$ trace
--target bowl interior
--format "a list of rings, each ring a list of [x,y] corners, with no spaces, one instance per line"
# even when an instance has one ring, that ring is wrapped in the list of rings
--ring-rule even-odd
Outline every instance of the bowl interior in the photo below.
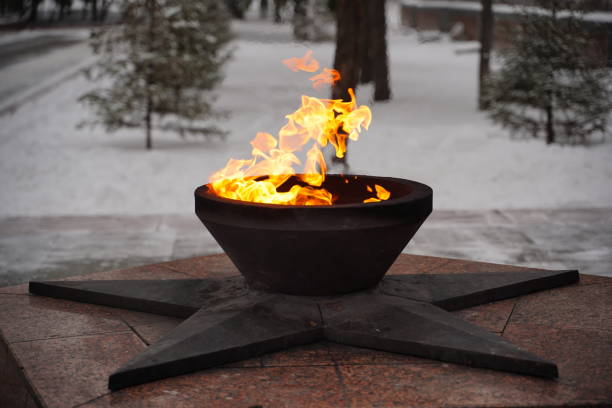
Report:
[[[398,179],[356,175],[347,175],[327,174],[325,180],[321,187],[331,192],[334,198],[333,205],[338,205],[361,204],[367,199],[376,197],[375,188],[375,184],[383,187],[391,193],[390,200],[409,195],[413,190],[413,185],[402,182]],[[306,186],[308,185],[296,176],[292,176],[282,185],[278,189],[279,192],[285,192],[290,190],[295,185]],[[218,197],[206,186],[206,193],[214,197]]]

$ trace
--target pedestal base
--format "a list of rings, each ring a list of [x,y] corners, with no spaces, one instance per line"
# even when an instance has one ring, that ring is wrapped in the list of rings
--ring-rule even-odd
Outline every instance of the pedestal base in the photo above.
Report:
[[[450,311],[578,282],[578,271],[559,271],[529,270],[491,271],[479,273],[388,275],[377,288],[340,296],[320,297],[293,296],[249,290],[241,276],[213,279],[69,281],[45,282],[30,282],[29,290],[34,294],[184,318],[184,322],[110,376],[108,386],[113,390],[204,369],[290,347],[326,339],[338,343],[411,355],[473,366],[551,378],[558,376],[557,365],[518,348],[502,338],[456,317]]]

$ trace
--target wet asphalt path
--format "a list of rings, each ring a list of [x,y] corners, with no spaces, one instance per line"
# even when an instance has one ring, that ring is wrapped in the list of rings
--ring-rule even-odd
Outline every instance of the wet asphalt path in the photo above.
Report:
[[[87,34],[82,30],[55,32],[48,30],[34,36],[0,43],[0,105],[4,110],[8,107],[17,108],[30,93],[51,86],[53,81],[59,81],[62,74],[77,66],[91,54],[87,41]],[[0,110],[0,114],[4,111]]]
[[[40,57],[47,53],[51,52],[56,49],[77,44],[86,41],[69,35],[53,34],[49,34],[4,44],[0,44],[0,70],[10,65],[35,57]]]

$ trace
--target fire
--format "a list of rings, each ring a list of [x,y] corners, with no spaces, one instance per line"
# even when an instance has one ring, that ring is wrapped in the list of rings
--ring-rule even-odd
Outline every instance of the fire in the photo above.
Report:
[[[328,84],[333,84],[338,81],[341,77],[339,72],[335,69],[323,68],[322,72],[310,78],[313,83],[313,87],[316,89]]]
[[[282,61],[288,68],[295,72],[300,71],[311,72],[315,72],[319,69],[319,65],[318,61],[312,58],[312,52],[310,49],[303,57],[299,58],[293,57]]]
[[[332,193],[321,187],[325,179],[327,168],[322,149],[329,145],[333,146],[337,157],[342,158],[346,151],[347,139],[358,140],[361,131],[369,127],[371,120],[371,112],[368,106],[357,104],[354,91],[349,89],[350,101],[323,99],[305,95],[301,96],[301,106],[293,113],[286,115],[287,123],[278,131],[278,137],[260,131],[251,142],[252,158],[243,160],[230,159],[225,167],[214,173],[210,178],[211,189],[218,196],[243,201],[274,204],[297,205],[331,205],[335,199]],[[303,57],[286,59],[282,62],[293,71],[317,72],[320,64],[312,57],[312,51],[308,51]],[[336,70],[324,68],[310,79],[316,89],[326,84],[332,84],[340,79],[340,75]],[[367,203],[387,200],[391,193],[379,185],[375,185],[376,197],[363,200]],[[305,185],[294,185],[289,189],[282,189],[283,184],[294,175]],[[307,147],[305,157],[301,159],[296,155]],[[302,165],[302,170],[298,173],[294,168]],[[375,192],[368,186],[370,192]]]
[[[390,198],[391,193],[383,187],[379,185],[375,184],[376,197],[371,198],[364,200],[364,203],[374,202],[378,202],[386,200]],[[368,192],[373,192],[372,188],[368,185],[367,188]]]

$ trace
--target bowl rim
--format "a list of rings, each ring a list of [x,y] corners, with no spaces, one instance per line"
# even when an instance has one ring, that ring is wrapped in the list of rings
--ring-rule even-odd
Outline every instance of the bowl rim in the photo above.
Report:
[[[331,205],[297,205],[275,204],[251,202],[226,198],[218,196],[210,192],[209,187],[209,183],[197,187],[194,193],[196,199],[200,198],[234,206],[275,209],[279,210],[298,209],[307,210],[305,209],[329,210],[338,209],[375,208],[391,206],[422,200],[432,196],[433,192],[432,188],[425,184],[412,180],[394,177],[365,175],[347,174],[327,174],[326,177],[353,177],[382,180],[386,180],[406,185],[410,185],[412,189],[409,193],[401,196],[378,202],[364,203],[335,204]]]

